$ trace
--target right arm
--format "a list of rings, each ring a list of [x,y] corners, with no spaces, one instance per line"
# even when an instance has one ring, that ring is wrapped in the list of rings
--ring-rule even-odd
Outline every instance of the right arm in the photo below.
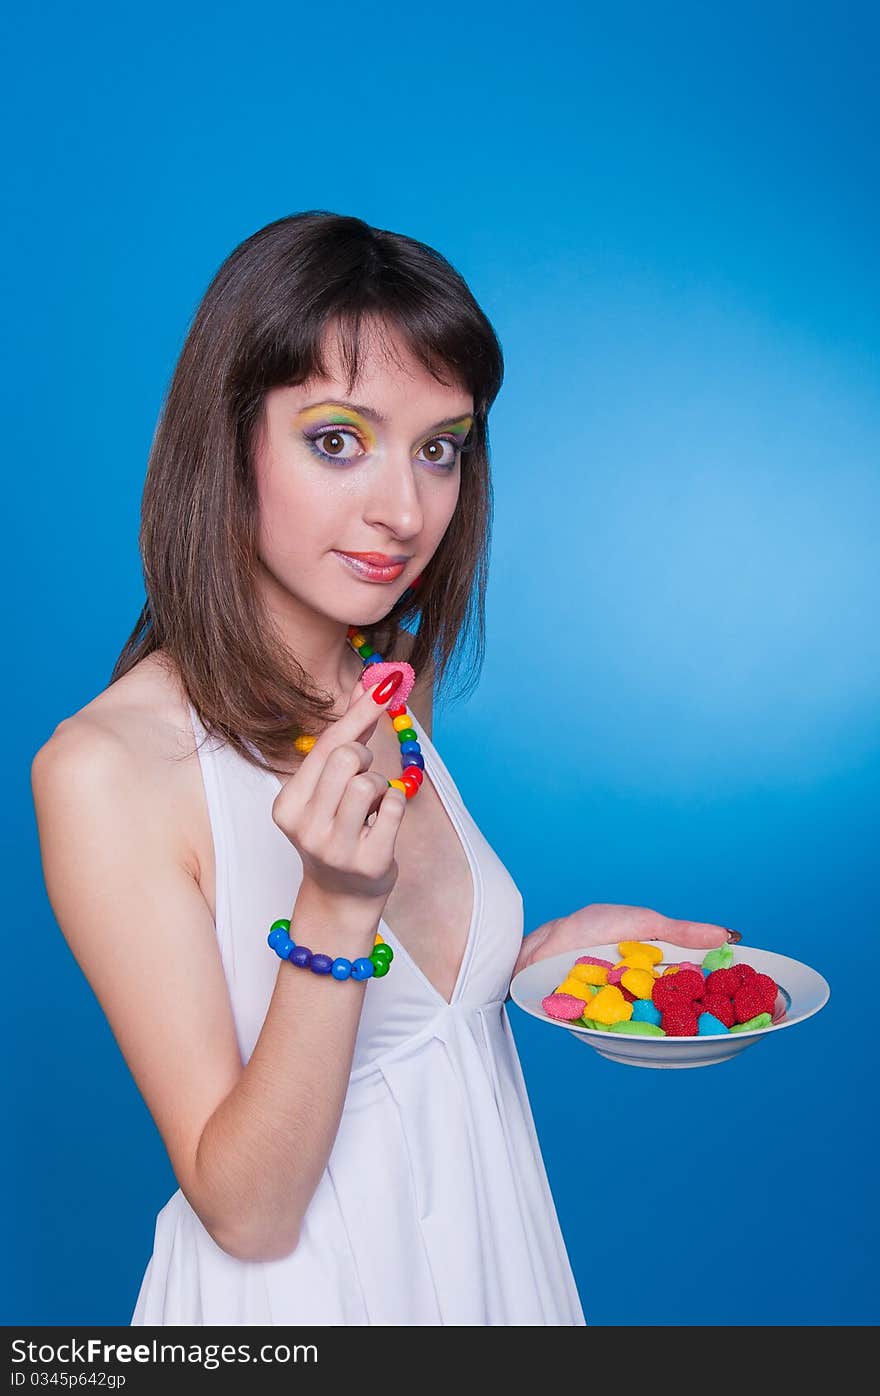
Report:
[[[242,1260],[277,1259],[295,1249],[303,1216],[326,1165],[344,1106],[366,981],[335,981],[278,961],[278,975],[262,1029],[247,1065],[242,1065],[211,913],[171,834],[171,824],[127,747],[111,732],[71,719],[61,724],[32,762],[32,784],[47,891],[57,922],[100,1004],[165,1145],[180,1188],[220,1248]],[[298,942],[333,955],[368,956],[393,879],[381,881],[381,895],[352,894],[342,885],[329,889],[306,874],[290,916]],[[353,708],[326,731],[309,756],[312,783],[322,768],[334,771],[359,830],[369,805],[388,789],[373,828],[391,849],[406,801],[377,774],[352,766],[351,731],[363,732],[371,711],[362,705],[359,725]],[[361,701],[382,715],[368,694]],[[316,793],[327,795],[327,779]]]

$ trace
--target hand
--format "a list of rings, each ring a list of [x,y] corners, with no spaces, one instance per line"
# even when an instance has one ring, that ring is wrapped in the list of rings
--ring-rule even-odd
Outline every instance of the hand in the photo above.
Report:
[[[374,756],[363,739],[371,737],[385,708],[394,696],[394,690],[387,693],[378,706],[373,695],[381,686],[378,681],[367,690],[359,677],[350,695],[347,711],[324,729],[296,771],[287,780],[273,802],[272,818],[300,853],[306,878],[324,893],[334,897],[386,901],[400,873],[394,855],[397,835],[408,800],[400,789],[388,785],[385,775],[368,770]],[[366,821],[374,811],[377,817],[370,826]]]
[[[519,969],[550,955],[628,940],[663,940],[678,945],[703,951],[740,938],[739,933],[716,924],[671,918],[645,907],[608,904],[590,904],[569,915],[549,922],[525,938],[523,945],[527,952]],[[528,944],[535,937],[534,947]]]

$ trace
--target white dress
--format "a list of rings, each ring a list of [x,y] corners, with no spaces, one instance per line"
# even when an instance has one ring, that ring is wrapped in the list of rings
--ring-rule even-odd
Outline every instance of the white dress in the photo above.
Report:
[[[432,741],[414,718],[426,770],[463,844],[473,879],[473,909],[466,949],[450,1003],[432,986],[383,919],[379,931],[395,953],[390,973],[367,983],[344,1110],[327,1165],[305,1215],[298,1245],[287,1257],[270,1261],[241,1261],[218,1247],[179,1188],[157,1215],[153,1247],[130,1323],[137,1325],[584,1325],[585,1320],[552,1197],[505,1001],[523,933],[523,899],[511,875],[481,833]],[[281,783],[272,773],[255,769],[226,743],[208,738],[190,704],[214,842],[217,875],[216,930],[243,1062],[248,1060],[259,1035],[279,971],[292,972],[265,943],[270,924],[293,907],[303,871],[298,852],[272,820],[271,807]]]

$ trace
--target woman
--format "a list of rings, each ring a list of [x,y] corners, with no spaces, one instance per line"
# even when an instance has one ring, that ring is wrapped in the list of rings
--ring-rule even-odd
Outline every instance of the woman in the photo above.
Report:
[[[460,275],[430,247],[355,219],[315,210],[269,224],[237,247],[216,274],[195,316],[170,385],[148,464],[140,539],[148,601],[104,691],[60,725],[34,759],[32,778],[47,889],[60,926],[99,1000],[167,1148],[179,1187],[160,1213],[132,1324],[583,1324],[585,1320],[551,1196],[505,1004],[512,974],[540,955],[627,938],[661,938],[703,948],[724,942],[724,927],[673,920],[647,908],[590,905],[523,936],[523,901],[514,880],[476,826],[431,738],[432,693],[472,624],[482,653],[491,494],[486,417],[502,382],[503,358],[494,332]],[[381,661],[409,661],[417,681],[403,704],[368,672]]]

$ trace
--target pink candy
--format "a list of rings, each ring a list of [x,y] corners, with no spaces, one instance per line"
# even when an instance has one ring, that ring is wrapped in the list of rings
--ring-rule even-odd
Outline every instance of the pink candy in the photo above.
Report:
[[[416,679],[415,671],[410,664],[404,661],[394,661],[366,665],[361,678],[364,688],[368,690],[374,687],[390,674],[400,672],[404,675],[402,680],[392,696],[389,707],[404,705],[415,685]]]
[[[577,957],[576,963],[594,965],[604,967],[611,969],[614,963],[606,959],[594,957],[587,955]]]
[[[571,1021],[582,1016],[585,1008],[585,1001],[567,993],[560,993],[556,992],[544,997],[541,1002],[545,1012],[553,1018]]]

